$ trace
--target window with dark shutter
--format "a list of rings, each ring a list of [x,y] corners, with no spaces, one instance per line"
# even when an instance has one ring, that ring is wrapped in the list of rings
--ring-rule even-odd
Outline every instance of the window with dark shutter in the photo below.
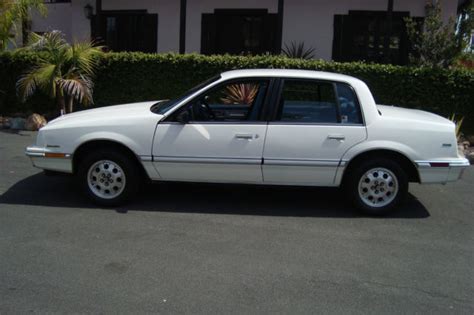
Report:
[[[144,10],[138,10],[134,11],[103,11],[101,15],[101,23],[99,33],[95,28],[95,24],[96,15],[91,22],[92,27],[92,34],[94,38],[98,39],[101,44],[111,51],[138,51],[152,53],[157,51],[157,38],[158,14],[149,14]]]
[[[248,55],[253,55],[278,52],[277,41],[277,15],[268,13],[266,9],[242,9],[216,9],[213,14],[202,14],[201,47],[201,53],[206,54],[219,54]]]

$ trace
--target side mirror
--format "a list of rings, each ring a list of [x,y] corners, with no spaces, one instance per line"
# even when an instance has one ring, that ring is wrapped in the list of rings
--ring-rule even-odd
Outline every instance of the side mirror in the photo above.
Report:
[[[184,110],[176,116],[177,123],[178,122],[184,124],[185,124],[189,123],[190,119],[190,115],[188,110]]]

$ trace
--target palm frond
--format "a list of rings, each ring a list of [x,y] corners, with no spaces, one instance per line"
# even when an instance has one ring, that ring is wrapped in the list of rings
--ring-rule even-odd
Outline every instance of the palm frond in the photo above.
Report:
[[[455,125],[455,131],[456,137],[458,141],[460,140],[462,135],[461,130],[462,125],[463,123],[464,117],[462,117],[459,119],[456,118],[456,114],[452,114],[449,118]]]
[[[11,5],[10,9],[13,14],[19,19],[25,19],[29,16],[31,9],[36,9],[42,16],[46,15],[47,11],[46,7],[43,0],[17,0]]]
[[[56,73],[56,66],[53,64],[49,64],[41,64],[22,76],[20,78],[17,83],[17,93],[23,101],[30,97],[34,92],[38,89],[51,96],[55,96],[55,84],[54,84]]]
[[[88,105],[93,104],[92,89],[93,91],[93,84],[92,80],[88,77],[80,74],[74,74],[67,78],[58,80],[59,89],[61,88],[65,96],[72,97],[78,102],[84,105]]]
[[[289,46],[287,43],[282,50],[283,54],[289,58],[310,59],[314,58],[315,54],[315,49],[312,47],[306,48],[304,42],[301,42],[297,43],[292,41]]]
[[[69,46],[64,38],[64,34],[59,31],[55,30],[41,35],[32,32],[29,36],[27,44],[25,49],[29,50],[38,51],[46,51],[50,53],[54,53],[63,50]]]
[[[17,81],[16,86],[17,94],[23,102],[31,96],[33,95],[36,90],[37,86],[35,76],[33,72],[31,72],[19,77],[21,78]]]
[[[97,57],[102,54],[102,46],[94,46],[94,43],[88,42],[74,43],[68,51],[68,57],[73,67],[77,68],[77,70],[91,77],[95,72],[98,66],[99,61]]]
[[[248,84],[234,84],[226,87],[225,92],[225,96],[220,100],[225,104],[248,104],[248,105],[252,104],[257,94],[258,90],[258,84],[246,83]]]

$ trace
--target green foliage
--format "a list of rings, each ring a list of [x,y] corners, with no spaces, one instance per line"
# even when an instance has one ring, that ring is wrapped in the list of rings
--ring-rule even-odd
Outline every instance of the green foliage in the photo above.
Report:
[[[464,119],[464,117],[462,117],[458,119],[455,114],[452,114],[449,118],[455,125],[455,133],[458,140],[459,142],[462,134],[461,131],[461,129]]]
[[[54,31],[41,36],[32,32],[28,45],[22,50],[41,53],[36,63],[17,80],[17,92],[23,102],[30,97],[38,90],[46,94],[55,99],[63,112],[72,112],[74,101],[84,105],[89,105],[93,103],[93,82],[92,78],[98,65],[98,57],[102,52],[100,47],[94,47],[92,43],[88,42],[69,44],[65,41],[64,37],[59,31]]]
[[[304,42],[297,43],[292,41],[290,44],[291,45],[285,44],[283,49],[282,50],[283,55],[290,58],[303,59],[313,59],[314,57],[315,49],[311,47],[306,48]]]
[[[427,1],[426,8],[426,16],[424,20],[423,26],[419,25],[414,19],[410,18],[405,19],[408,37],[412,47],[413,53],[410,54],[410,62],[415,65],[434,67],[447,67],[451,66],[461,52],[462,48],[459,40],[455,32],[455,23],[452,18],[445,24],[442,18],[440,1],[436,1],[432,3]]]
[[[42,15],[46,15],[46,7],[43,0],[0,0],[0,51],[4,51],[8,46],[9,43],[15,45],[15,39],[16,35],[19,31],[20,26],[26,24],[29,19],[30,11],[34,9],[38,10]]]
[[[474,132],[474,72],[465,70],[456,70],[422,67],[405,67],[390,65],[368,64],[359,62],[351,63],[342,63],[313,60],[291,59],[280,56],[211,56],[195,55],[124,53],[108,53],[101,56],[95,82],[94,96],[95,106],[101,106],[124,103],[171,98],[177,96],[198,83],[225,70],[251,68],[283,68],[319,70],[347,74],[359,78],[367,83],[373,94],[377,103],[416,108],[437,113],[447,117],[453,112],[465,117],[463,127],[464,133]],[[15,82],[32,64],[36,64],[40,58],[38,54],[23,52],[17,54],[5,53],[0,55],[0,89],[7,93],[0,95],[0,114],[31,111],[48,112],[54,108],[54,103],[43,96],[37,96],[24,105],[15,97]]]
[[[474,0],[467,0],[463,6],[459,8],[458,18],[456,28],[456,34],[458,42],[458,46],[461,50],[465,51],[469,44],[470,44],[472,32],[474,29]],[[471,50],[470,46],[468,50]]]

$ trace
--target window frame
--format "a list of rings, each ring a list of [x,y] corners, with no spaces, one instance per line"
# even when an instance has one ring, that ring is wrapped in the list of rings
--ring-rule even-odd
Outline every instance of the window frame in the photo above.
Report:
[[[334,126],[365,126],[365,122],[364,115],[360,99],[356,91],[350,83],[342,81],[327,80],[315,78],[282,77],[280,77],[277,85],[273,94],[272,103],[273,107],[271,112],[268,115],[268,123],[274,125],[311,125]],[[331,84],[334,90],[334,94],[336,98],[336,116],[337,122],[335,123],[330,122],[326,123],[316,122],[308,122],[286,121],[277,120],[278,114],[282,108],[283,105],[282,100],[282,94],[285,82],[286,81],[307,81],[319,83]],[[342,123],[340,102],[337,88],[337,84],[345,84],[351,89],[357,101],[361,115],[362,123]]]
[[[178,115],[183,108],[198,100],[206,94],[212,93],[226,85],[244,81],[267,81],[268,83],[267,90],[264,97],[262,105],[258,114],[257,120],[247,121],[249,120],[223,121],[199,121],[191,120],[185,124],[224,124],[228,125],[243,124],[267,124],[268,120],[266,119],[267,115],[268,107],[271,106],[272,93],[276,79],[279,78],[265,77],[242,77],[238,78],[235,78],[219,82],[203,90],[198,94],[179,106],[159,124],[183,124],[180,122],[176,121],[176,115]]]

